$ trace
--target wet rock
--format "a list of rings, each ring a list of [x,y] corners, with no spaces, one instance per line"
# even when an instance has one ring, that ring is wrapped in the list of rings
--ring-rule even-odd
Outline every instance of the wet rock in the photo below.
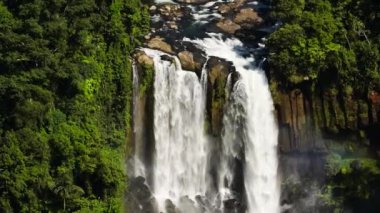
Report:
[[[224,205],[224,208],[228,210],[231,210],[235,208],[235,206],[236,200],[234,199],[227,199],[229,200],[225,200],[223,201]]]
[[[206,67],[208,71],[208,80],[210,81],[211,85],[214,85],[220,77],[226,80],[227,80],[228,74],[236,71],[236,70],[232,63],[224,59],[216,57],[210,57],[207,63]]]
[[[256,26],[262,23],[263,21],[263,19],[258,15],[256,11],[255,11],[251,8],[246,8],[242,9],[235,15],[234,22],[240,25],[249,25]]]
[[[174,18],[178,18],[183,16],[183,10],[181,6],[177,4],[163,4],[158,7],[158,14],[159,14],[166,20],[173,20]]]
[[[235,1],[224,4],[220,4],[218,8],[218,12],[222,14],[225,14],[233,12],[233,11],[242,6],[243,6],[246,1],[247,0],[235,0]]]
[[[210,57],[206,65],[208,82],[207,80],[207,100],[206,104],[207,112],[207,116],[210,128],[208,131],[213,135],[217,136],[221,134],[223,111],[224,105],[226,101],[227,96],[225,88],[226,87],[227,79],[229,74],[235,72],[235,68],[232,63],[223,59],[216,57]]]
[[[198,208],[196,206],[193,200],[191,200],[188,196],[184,196],[180,198],[178,206],[179,206],[179,209],[186,209],[186,212],[193,213],[200,212]]]
[[[136,60],[138,64],[142,65],[153,66],[154,64],[154,62],[152,58],[145,54],[145,52],[141,51],[137,51],[134,56],[134,57]]]
[[[174,53],[172,49],[171,45],[170,45],[164,41],[164,39],[158,36],[155,37],[148,41],[147,46],[152,49],[156,49],[164,52],[172,54]]]
[[[230,84],[230,88],[228,88],[231,93],[232,90],[234,85],[241,77],[240,73],[236,72],[232,72],[231,75],[231,81],[232,83]]]
[[[145,179],[142,177],[131,178],[130,181],[129,188],[127,189],[126,196],[126,202],[128,207],[127,208],[128,212],[141,213],[157,213],[158,211],[157,203],[151,192],[149,188],[145,183]]]
[[[168,200],[165,200],[165,207],[166,213],[177,213],[176,208],[172,201],[170,199],[166,199]]]
[[[178,41],[173,44],[173,48],[175,52],[179,52],[178,53],[177,55],[181,63],[183,70],[194,71],[200,79],[202,71],[202,70],[207,59],[206,57],[206,53],[198,46],[190,42],[184,41]]]
[[[240,29],[235,32],[235,36],[243,40],[248,41],[246,40],[253,41],[255,40],[258,39],[257,35],[254,30],[243,28],[241,29]]]
[[[179,53],[178,52],[178,57],[181,63],[183,69],[191,71],[195,71],[195,67],[196,67],[194,60],[194,58],[192,53],[188,51],[183,51]]]
[[[168,55],[162,55],[161,58],[161,60],[170,61],[168,62],[175,63],[174,58]]]
[[[229,19],[224,19],[220,21],[215,25],[219,28],[219,29],[225,33],[232,34],[233,34],[238,30],[242,28],[237,24]]]

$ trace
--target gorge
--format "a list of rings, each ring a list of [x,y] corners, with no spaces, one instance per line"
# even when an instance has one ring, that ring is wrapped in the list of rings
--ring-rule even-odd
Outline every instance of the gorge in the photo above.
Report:
[[[139,152],[141,144],[136,140],[135,170],[137,175],[141,175],[146,178],[156,200],[159,211],[169,212],[176,211],[193,213],[204,212],[280,212],[280,197],[278,169],[277,144],[278,129],[274,119],[274,107],[265,73],[260,69],[255,57],[250,51],[255,51],[245,47],[242,42],[235,38],[223,38],[222,33],[210,33],[205,37],[192,39],[184,37],[182,41],[202,51],[201,55],[204,59],[197,72],[182,70],[184,66],[183,57],[173,55],[169,48],[160,51],[143,48],[135,61],[149,60],[151,68],[144,72],[153,72],[155,77],[151,82],[151,94],[146,97],[154,100],[144,100],[154,104],[150,112],[154,122],[154,128],[151,139],[152,152],[143,153]],[[222,91],[215,95],[224,96],[219,108],[220,118],[218,139],[211,138],[206,128],[206,103],[214,89]],[[191,8],[193,17],[200,17],[191,25],[202,22],[205,17],[218,17],[211,7],[217,2],[212,2],[198,8]],[[233,69],[224,74],[224,79],[218,76],[220,71],[218,61],[211,67],[209,62],[215,60],[232,61],[229,66]],[[144,71],[135,67],[134,74],[135,83],[139,81],[139,73]],[[142,123],[138,119],[139,109],[135,109],[135,123]],[[219,89],[211,87],[217,80]],[[138,173],[148,168],[148,173]],[[141,90],[137,84],[134,90]],[[141,162],[146,162],[141,170]],[[150,162],[144,159],[149,158]]]
[[[379,213],[380,209],[380,5],[377,0],[0,0],[0,212],[192,213]]]
[[[152,211],[169,212],[287,212],[324,211],[329,208],[326,204],[327,188],[317,189],[327,183],[326,169],[331,166],[332,157],[341,145],[340,139],[331,139],[331,133],[323,133],[325,128],[333,128],[334,119],[338,118],[340,112],[355,114],[350,108],[342,108],[333,104],[335,98],[324,93],[320,96],[309,90],[307,76],[304,82],[292,88],[281,89],[279,83],[268,70],[267,49],[265,43],[271,44],[271,40],[267,41],[271,33],[281,27],[282,22],[267,21],[270,10],[270,1],[246,1],[157,1],[151,4],[152,25],[151,33],[146,36],[146,41],[134,56],[136,66],[135,75],[143,79],[150,75],[149,82],[140,83],[134,88],[139,92],[136,104],[138,108],[134,118],[142,132],[135,132],[135,150],[144,148],[144,152],[135,154],[135,167],[142,167],[147,173],[136,173],[135,178],[141,174],[140,185],[144,180],[151,193],[140,207],[142,212]],[[372,102],[372,113],[376,114],[380,104]],[[308,185],[302,186],[304,180]],[[356,138],[353,132],[352,141]],[[268,83],[267,77],[272,78]]]

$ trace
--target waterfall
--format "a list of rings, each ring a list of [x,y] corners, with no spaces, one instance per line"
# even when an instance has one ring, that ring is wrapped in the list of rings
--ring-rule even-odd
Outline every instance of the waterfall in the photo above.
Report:
[[[135,62],[134,62],[132,66],[133,74],[133,128],[133,132],[135,144],[134,145],[134,176],[139,176],[146,177],[145,166],[144,166],[142,158],[144,154],[144,147],[137,143],[136,141],[141,140],[139,136],[143,133],[141,133],[142,127],[140,121],[142,119],[135,119],[141,115],[141,110],[139,107],[138,101],[139,97],[139,80],[138,71]]]
[[[175,57],[161,58],[167,54],[158,51],[144,48],[144,52],[154,60],[155,71],[154,94],[154,129],[155,149],[153,187],[153,192],[158,202],[160,211],[164,211],[166,200],[169,199],[176,204],[177,208],[181,209],[181,205],[180,201],[183,196],[188,196],[189,199],[195,199],[195,195],[205,195],[206,187],[207,144],[204,132],[205,90],[206,75],[203,72],[201,82],[195,73],[182,70],[179,60]],[[182,211],[189,211],[185,209]]]
[[[195,72],[183,71],[178,58],[159,51],[146,48],[142,49],[154,62],[155,75],[154,84],[154,102],[153,117],[148,121],[153,123],[154,142],[149,143],[154,150],[149,151],[150,161],[142,162],[150,165],[139,165],[140,160],[135,162],[135,174],[140,175],[149,174],[149,187],[152,191],[158,204],[159,212],[206,213],[222,212],[255,213],[280,213],[280,190],[277,172],[278,168],[277,148],[278,132],[274,116],[274,106],[265,74],[256,62],[251,50],[235,37],[224,39],[222,34],[208,33],[206,38],[190,39],[186,38],[182,39],[202,48],[208,57],[214,56],[232,62],[237,73],[229,74],[225,88],[227,98],[223,110],[222,134],[217,136],[213,135],[207,138],[205,131],[207,89],[212,90],[216,88],[206,88],[211,83],[207,81],[206,63],[199,79]],[[198,29],[204,30],[210,21],[223,17],[218,12],[218,3],[231,2],[226,0],[218,0],[199,5],[185,5],[192,13],[194,27],[204,26]],[[158,4],[171,0],[154,0]],[[261,44],[257,44],[262,49],[266,47]],[[259,4],[255,0],[254,5]]]
[[[223,138],[223,159],[219,174],[221,179],[227,181],[227,185],[220,181],[222,183],[219,190],[227,198],[234,195],[229,188],[234,174],[233,168],[231,168],[231,160],[236,159],[242,160],[244,165],[244,184],[246,195],[248,213],[275,213],[280,212],[280,207],[279,203],[280,195],[280,191],[277,176],[278,161],[277,156],[277,143],[278,131],[274,117],[274,108],[265,73],[261,70],[255,68],[254,63],[254,59],[239,40],[234,38],[223,40],[221,34],[210,34],[210,38],[199,39],[192,41],[202,46],[209,56],[215,56],[232,61],[237,71],[240,75],[240,79],[235,83],[231,92],[223,120],[224,129]]]

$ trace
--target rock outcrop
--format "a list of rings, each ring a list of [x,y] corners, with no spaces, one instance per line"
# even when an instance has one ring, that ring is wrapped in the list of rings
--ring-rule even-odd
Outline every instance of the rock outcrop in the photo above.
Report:
[[[179,53],[177,55],[181,63],[183,69],[186,70],[190,71],[194,71],[200,79],[202,71],[207,59],[204,51],[194,44],[190,42],[186,42],[182,41],[181,42],[177,42],[174,46],[175,51]]]
[[[236,23],[229,19],[224,19],[220,21],[219,21],[216,25],[222,32],[230,34],[234,34],[237,30],[241,29],[240,25],[236,24]]]
[[[371,126],[375,125],[379,122],[380,114],[380,95],[376,92],[372,92],[366,97],[358,97],[349,92],[344,94],[334,89],[329,89],[317,92],[302,88],[298,88],[286,92],[282,91],[272,91],[275,97],[275,101],[278,121],[280,129],[279,142],[281,152],[322,152],[326,151],[326,145],[323,140],[331,138],[337,140],[344,139],[342,140],[365,141],[367,135],[371,141]]]
[[[141,51],[137,51],[134,55],[135,66],[136,72],[135,80],[134,97],[134,107],[133,114],[134,112],[133,121],[134,128],[133,135],[133,141],[138,144],[134,144],[135,149],[134,152],[138,152],[138,156],[144,156],[144,159],[138,159],[146,165],[152,165],[152,161],[151,154],[154,150],[154,128],[152,120],[154,119],[153,115],[154,109],[154,96],[153,92],[154,78],[154,60]],[[149,173],[146,176],[150,182],[151,175]]]
[[[240,25],[246,25],[249,27],[257,26],[263,22],[263,20],[258,14],[258,13],[251,8],[243,8],[236,14],[234,18],[234,22]]]
[[[158,36],[156,36],[147,42],[147,46],[152,49],[156,49],[167,53],[172,54],[174,53],[172,49],[171,45],[164,41],[164,39]]]
[[[128,189],[126,193],[125,200],[128,204],[127,208],[127,212],[140,213],[158,213],[158,205],[152,193],[149,188],[145,183],[145,179],[142,177],[131,178]]]
[[[234,73],[236,72],[235,68],[232,63],[220,58],[214,57],[210,57],[207,63],[206,68],[208,72],[207,97],[207,113],[209,124],[209,131],[212,135],[216,136],[220,136],[221,134],[224,104],[225,104],[227,96],[226,95],[226,89],[225,91],[228,76],[230,73]]]
[[[224,3],[220,4],[218,8],[218,12],[222,14],[228,14],[235,11],[236,10],[240,7],[242,7],[246,1],[247,0],[236,0],[228,3]]]

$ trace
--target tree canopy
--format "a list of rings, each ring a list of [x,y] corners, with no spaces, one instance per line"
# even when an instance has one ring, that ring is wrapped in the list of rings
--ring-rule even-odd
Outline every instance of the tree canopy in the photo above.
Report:
[[[122,207],[122,200],[125,184],[124,156],[127,152],[126,147],[130,122],[130,114],[132,91],[131,65],[129,54],[141,37],[149,28],[149,19],[147,10],[139,0],[34,0],[1,0],[0,5],[0,197],[0,212],[78,211],[91,212],[119,212]]]
[[[272,17],[285,23],[278,30],[271,35],[268,41],[270,66],[272,70],[271,74],[280,84],[284,88],[289,88],[306,81],[310,81],[321,84],[330,84],[324,80],[329,78],[331,83],[337,83],[339,87],[351,86],[359,93],[364,94],[371,90],[380,90],[380,72],[379,66],[380,58],[379,52],[380,38],[380,27],[379,4],[374,0],[363,0],[359,1],[349,0],[340,0],[336,1],[328,0],[275,0]]]

